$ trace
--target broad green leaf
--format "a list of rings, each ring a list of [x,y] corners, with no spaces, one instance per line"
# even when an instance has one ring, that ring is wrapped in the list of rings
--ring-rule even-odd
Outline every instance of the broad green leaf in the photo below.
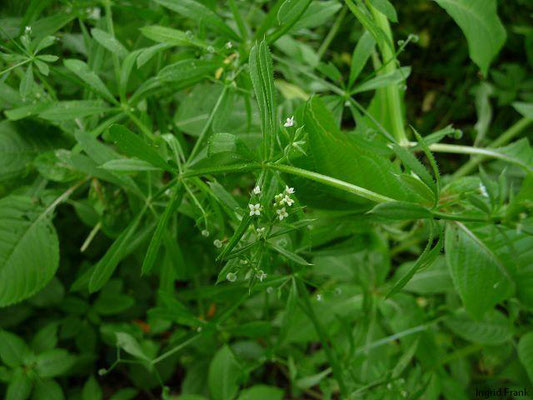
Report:
[[[354,89],[350,92],[353,94],[374,90],[381,88],[387,87],[392,85],[396,85],[406,80],[409,76],[411,72],[411,67],[401,67],[403,68],[397,69],[390,73],[379,75],[373,78],[354,87]]]
[[[533,119],[533,103],[517,102],[516,102],[512,104],[515,109],[521,114],[525,117],[530,118],[528,119]]]
[[[235,358],[230,348],[225,344],[215,355],[210,363],[208,377],[208,385],[212,400],[225,400],[232,399],[236,394],[239,388],[239,383],[242,374],[241,367]]]
[[[110,129],[110,135],[111,137],[122,151],[124,151],[127,155],[132,156],[147,162],[156,167],[166,170],[170,170],[172,169],[164,159],[160,156],[156,150],[145,142],[140,137],[121,125],[113,125]]]
[[[270,143],[272,143],[277,132],[278,126],[276,95],[273,77],[273,69],[271,56],[266,41],[256,43],[250,52],[250,63],[249,68],[251,78],[259,109],[262,124],[263,144],[263,157],[268,157],[268,151],[270,151]]]
[[[52,104],[43,111],[39,113],[40,117],[46,120],[57,122],[72,120],[79,118],[106,113],[111,110],[106,104],[105,102],[98,100],[73,100],[71,101],[60,101]]]
[[[91,29],[91,34],[96,41],[110,52],[117,55],[119,58],[124,59],[128,54],[128,50],[113,36],[107,32],[97,28]]]
[[[57,335],[58,327],[57,323],[52,322],[47,325],[36,333],[32,339],[31,343],[31,347],[34,352],[39,353],[44,351],[51,350],[56,347],[58,339]]]
[[[61,400],[65,399],[63,391],[61,387],[55,380],[51,379],[37,379],[35,382],[35,387],[33,393],[32,400]]]
[[[129,354],[141,360],[150,362],[151,358],[147,356],[136,339],[128,333],[122,332],[115,332],[117,342],[117,346]]]
[[[376,42],[372,35],[367,31],[365,30],[358,41],[354,49],[352,56],[350,72],[349,81],[349,86],[351,87],[365,66],[375,47]]]
[[[501,344],[511,339],[512,335],[511,328],[511,324],[503,314],[496,310],[489,310],[481,320],[474,320],[463,310],[459,310],[451,316],[444,319],[445,325],[457,335],[467,340],[477,343],[492,345],[496,345]]]
[[[251,153],[241,139],[236,135],[228,133],[214,133],[209,139],[207,149],[208,157],[218,154],[225,153],[229,153],[237,161],[242,161],[244,158],[249,160],[253,158]]]
[[[14,196],[9,196],[0,200],[0,260],[0,282],[10,283],[0,285],[0,308],[28,298],[44,287],[54,276],[59,264],[59,244],[56,232],[51,222],[50,216],[45,209],[37,204],[30,197]]]
[[[387,202],[376,205],[373,209],[369,211],[369,214],[379,217],[395,220],[426,219],[432,218],[431,211],[414,203],[402,202]]]
[[[370,2],[374,8],[375,8],[383,14],[392,22],[398,22],[396,10],[389,0],[370,0]]]
[[[517,348],[519,358],[522,364],[526,370],[529,377],[531,383],[533,383],[533,332],[528,332],[521,337],[518,346],[518,350]]]
[[[11,368],[15,368],[21,365],[26,357],[30,354],[30,350],[26,344],[21,338],[14,334],[4,330],[0,330],[0,358],[4,364]]]
[[[42,353],[37,356],[35,369],[38,375],[42,378],[50,378],[62,375],[70,371],[77,358],[63,349],[53,349]]]
[[[30,378],[23,369],[16,369],[13,374],[7,387],[7,390],[5,394],[5,400],[24,400],[28,399],[32,390],[33,384]]]
[[[140,29],[143,35],[152,40],[158,42],[160,42],[178,46],[191,46],[205,49],[208,47],[206,43],[198,39],[192,35],[183,31],[156,25],[152,25],[143,27]]]
[[[497,0],[434,0],[443,8],[444,8],[460,27],[467,39],[471,59],[479,66],[483,74],[486,76],[490,64],[502,47],[506,39],[506,34],[505,29],[500,20],[497,13]]]
[[[100,78],[96,73],[92,71],[86,63],[80,60],[72,59],[65,59],[64,62],[65,67],[76,75],[84,82],[88,85],[91,90],[105,98],[107,100],[113,103],[117,101],[116,100]]]
[[[282,400],[285,392],[281,389],[273,386],[261,385],[255,385],[241,392],[237,400]]]
[[[154,0],[155,2],[192,20],[203,23],[207,28],[219,33],[220,34],[235,40],[238,40],[238,35],[214,12],[199,2],[194,0]]]
[[[64,26],[76,17],[75,13],[58,12],[52,15],[38,20],[34,22],[29,25],[32,29],[32,33],[39,42],[39,38],[44,38],[54,34],[58,31]]]
[[[82,400],[102,400],[103,398],[102,390],[98,382],[94,376],[90,376],[90,377],[85,383],[82,390]]]
[[[142,267],[142,273],[145,274],[149,273],[153,267],[157,257],[166,228],[170,219],[175,213],[177,209],[181,204],[184,192],[183,188],[180,183],[175,189],[171,199],[168,203],[163,213],[159,219],[156,229],[146,253]]]
[[[497,304],[511,296],[514,291],[514,286],[507,270],[500,260],[470,229],[459,223],[447,225],[446,230],[445,245],[446,259],[456,289],[464,304],[466,311],[476,319],[482,318],[485,313]]]
[[[118,237],[100,260],[94,269],[89,282],[89,292],[95,292],[99,290],[105,285],[124,256],[129,243],[135,233],[146,208],[143,208],[131,222]]]

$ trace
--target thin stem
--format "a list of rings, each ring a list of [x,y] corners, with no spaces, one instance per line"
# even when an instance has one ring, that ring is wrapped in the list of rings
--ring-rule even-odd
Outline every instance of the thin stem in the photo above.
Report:
[[[533,122],[533,120],[524,117],[519,120],[501,135],[490,144],[486,148],[496,148],[506,144],[516,136],[519,134]],[[454,173],[452,177],[455,179],[465,176],[472,172],[479,164],[487,159],[486,155],[485,156],[477,157],[471,159]]]
[[[343,20],[345,17],[347,12],[347,8],[342,8],[341,12],[338,15],[331,29],[321,45],[317,52],[318,60],[322,58],[326,51],[329,47],[332,41],[338,32]]]
[[[106,0],[104,3],[105,12],[106,16],[106,21],[109,32],[114,38],[115,36],[113,22],[112,17],[111,4],[111,0]],[[115,76],[116,81],[118,86],[120,80],[120,67],[119,60],[117,54],[112,52],[112,60],[114,68]],[[121,93],[121,102],[126,101]]]
[[[242,40],[245,42],[248,38],[248,29],[246,25],[238,8],[235,3],[235,0],[229,0],[230,9],[231,9],[239,30],[241,34]]]
[[[16,68],[26,64],[30,62],[31,60],[28,59],[24,61],[14,65],[8,68],[7,69],[0,72],[0,76]]]

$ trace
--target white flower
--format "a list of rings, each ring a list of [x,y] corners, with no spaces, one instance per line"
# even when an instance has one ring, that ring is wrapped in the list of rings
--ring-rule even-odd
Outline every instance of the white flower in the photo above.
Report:
[[[261,208],[262,209],[260,204],[249,204],[250,212],[250,214],[248,215],[252,216],[256,215],[259,216],[261,212]]]
[[[292,117],[287,118],[285,124],[284,122],[284,127],[293,127],[295,123],[294,118],[294,116],[290,116]]]
[[[231,49],[233,46],[232,42],[230,41],[226,43],[225,46],[226,49]]]
[[[294,204],[294,200],[287,195],[286,194],[282,201],[289,206],[292,206]]]
[[[256,231],[258,235],[263,235],[265,232],[265,227],[259,227],[261,228],[257,228]]]
[[[323,301],[321,300],[323,299],[321,294],[317,294],[316,297],[317,301],[319,302]]]
[[[226,275],[226,279],[230,282],[235,282],[237,278],[237,275],[235,274],[236,273],[230,272]]]
[[[257,279],[261,282],[265,279],[266,279],[267,275],[263,270],[259,270],[256,275]]]
[[[31,34],[32,30],[31,26],[26,26],[25,29],[25,34]]]
[[[486,187],[481,183],[480,184],[479,189],[481,193],[482,196],[485,197],[489,197],[488,194]]]
[[[96,7],[92,8],[87,8],[86,13],[87,11],[88,17],[89,19],[98,20],[101,18],[101,11],[99,7]]]
[[[202,236],[207,237],[208,237],[210,233],[209,232],[209,231],[205,229],[201,231]]]
[[[252,192],[254,193],[252,194],[259,195],[261,192],[261,188],[259,186],[255,186]]]
[[[216,239],[213,243],[215,247],[220,248],[221,248],[223,244],[222,243],[220,240]]]
[[[288,194],[294,194],[295,192],[294,188],[292,187],[285,186],[285,193]]]
[[[276,210],[276,212],[278,215],[279,220],[282,221],[283,219],[288,217],[288,214],[284,206],[283,208]]]

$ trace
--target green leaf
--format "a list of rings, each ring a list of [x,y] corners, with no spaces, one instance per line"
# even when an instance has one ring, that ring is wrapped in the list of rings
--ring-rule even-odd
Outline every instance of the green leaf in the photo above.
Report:
[[[208,142],[207,151],[208,157],[218,154],[225,153],[229,153],[235,161],[241,161],[244,159],[251,160],[253,156],[239,136],[228,133],[216,133],[211,135]]]
[[[158,153],[154,148],[145,143],[140,137],[121,125],[113,125],[110,129],[110,135],[111,137],[123,152],[130,156],[136,157],[164,170],[171,170],[172,168],[168,164]]]
[[[57,344],[58,339],[57,335],[58,327],[58,323],[52,322],[47,325],[38,331],[33,337],[31,343],[31,347],[35,353],[40,353],[55,348]]]
[[[136,339],[128,333],[122,332],[115,332],[117,342],[117,346],[129,354],[141,360],[150,362],[151,358],[147,356]]]
[[[65,399],[63,391],[61,387],[55,380],[51,379],[37,379],[35,382],[35,387],[33,393],[32,400],[61,400]]]
[[[460,27],[467,39],[471,59],[479,66],[484,76],[486,76],[490,64],[502,47],[506,39],[506,34],[505,29],[500,20],[497,13],[497,0],[434,0],[443,8],[444,8]]]
[[[266,41],[264,40],[259,43],[256,43],[250,52],[250,62],[249,66],[250,74],[259,109],[262,124],[263,144],[263,156],[268,158],[268,152],[273,139],[277,132],[278,124],[275,86],[274,85],[272,59]]]
[[[222,348],[217,351],[210,364],[208,375],[208,385],[212,400],[225,400],[232,399],[236,394],[239,388],[239,382],[241,378],[241,367],[235,358],[230,348],[226,344]]]
[[[39,113],[39,117],[55,122],[59,122],[71,120],[105,113],[111,110],[106,104],[105,102],[98,100],[73,100],[71,101],[62,101],[54,103],[48,107],[43,111]]]
[[[29,197],[15,196],[9,196],[0,200],[0,248],[0,282],[9,282],[9,284],[0,285],[0,308],[28,298],[44,287],[54,276],[59,264],[59,244],[57,235],[46,210],[37,204]]]
[[[94,376],[91,376],[86,382],[83,387],[82,392],[82,400],[102,400],[103,398],[102,390],[98,382]]]
[[[496,310],[491,310],[480,320],[474,320],[463,310],[459,310],[451,316],[444,319],[445,325],[457,335],[472,342],[490,345],[496,345],[501,344],[511,339],[512,335],[510,323],[502,313]]]
[[[294,262],[299,265],[305,266],[309,266],[312,265],[306,260],[302,257],[295,253],[283,247],[271,242],[267,243],[271,248],[279,253],[286,258]]]
[[[199,2],[192,0],[153,0],[163,6],[182,15],[199,23],[202,22],[207,28],[219,33],[224,36],[237,40],[239,39],[238,35],[214,12]]]
[[[389,1],[390,0],[370,0],[370,2],[374,8],[375,8],[383,14],[392,22],[398,22],[397,15],[396,11],[394,7]]]
[[[132,400],[137,396],[139,392],[137,389],[131,388],[125,388],[119,390],[113,394],[110,398],[110,400]]]
[[[50,378],[63,375],[70,371],[77,358],[63,349],[53,349],[42,353],[37,356],[35,369],[38,375],[42,378]]]
[[[255,385],[241,392],[237,400],[282,400],[285,392],[281,389],[276,387],[264,385]]]
[[[523,138],[507,146],[494,149],[483,149],[486,153],[510,163],[515,164],[523,168],[529,172],[533,172],[533,150],[527,138]]]
[[[91,90],[103,97],[114,104],[116,100],[97,74],[90,69],[88,65],[84,62],[80,60],[72,59],[65,59],[64,62],[65,67],[76,75],[84,82],[88,85]]]
[[[4,364],[11,368],[15,368],[21,365],[26,357],[30,354],[30,350],[24,341],[16,335],[11,333],[4,330],[0,330],[0,358]]]
[[[33,384],[30,378],[26,375],[25,371],[21,369],[16,369],[10,381],[6,391],[5,400],[23,400],[28,399],[32,390]]]
[[[156,25],[152,25],[143,27],[140,29],[143,35],[152,40],[158,42],[160,42],[178,46],[191,46],[205,49],[208,47],[206,43],[189,34],[179,30]]]
[[[371,79],[356,86],[350,93],[353,94],[374,90],[398,84],[405,81],[409,76],[411,72],[411,67],[403,67],[395,70],[393,72],[379,75]]]
[[[356,46],[353,52],[352,56],[349,80],[349,86],[351,87],[365,66],[369,58],[374,50],[376,42],[372,35],[367,31],[365,30],[358,41]]]
[[[526,118],[533,119],[533,103],[517,102],[516,102],[512,104],[515,109]]]
[[[183,188],[180,184],[176,186],[172,195],[172,199],[168,202],[166,207],[158,222],[156,229],[146,253],[142,267],[142,274],[146,274],[150,272],[153,267],[157,257],[166,228],[171,217],[174,216],[177,209],[181,204],[184,192]]]
[[[529,377],[531,383],[533,383],[533,332],[528,332],[521,337],[518,346],[518,350],[517,348],[519,358],[522,364],[526,370]]]
[[[122,59],[128,56],[128,50],[114,37],[109,33],[97,28],[91,29],[91,34],[96,41],[102,46],[112,53],[117,55],[117,56]]]
[[[466,311],[475,318],[480,319],[489,310],[502,301],[513,295],[514,287],[506,268],[498,258],[472,231],[462,224],[456,223],[448,224],[446,229],[445,244],[446,259],[454,285],[465,306]]]
[[[129,243],[135,233],[146,208],[143,208],[123,232],[118,237],[100,260],[94,269],[89,282],[89,290],[91,293],[99,290],[106,284],[116,268],[118,264],[124,256]]]
[[[161,170],[161,169],[145,161],[137,159],[119,159],[108,161],[99,167],[110,171],[125,172],[153,171]]]
[[[303,14],[310,4],[312,0],[285,0],[279,9],[277,16],[278,21],[280,25],[293,25]]]
[[[371,210],[368,213],[375,216],[395,220],[427,219],[432,218],[431,211],[423,207],[413,203],[401,202],[385,202],[377,205]]]
[[[22,98],[26,98],[31,94],[34,84],[33,70],[33,66],[31,64],[27,67],[26,72],[21,80],[20,85],[19,91]]]

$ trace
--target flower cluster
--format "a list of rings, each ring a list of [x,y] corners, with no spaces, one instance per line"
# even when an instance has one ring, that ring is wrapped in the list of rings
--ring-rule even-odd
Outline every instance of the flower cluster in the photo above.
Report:
[[[294,188],[286,186],[284,192],[280,193],[275,196],[274,205],[276,209],[276,214],[280,221],[288,217],[289,215],[285,206],[290,207],[294,204],[294,200],[291,196],[294,192]]]

